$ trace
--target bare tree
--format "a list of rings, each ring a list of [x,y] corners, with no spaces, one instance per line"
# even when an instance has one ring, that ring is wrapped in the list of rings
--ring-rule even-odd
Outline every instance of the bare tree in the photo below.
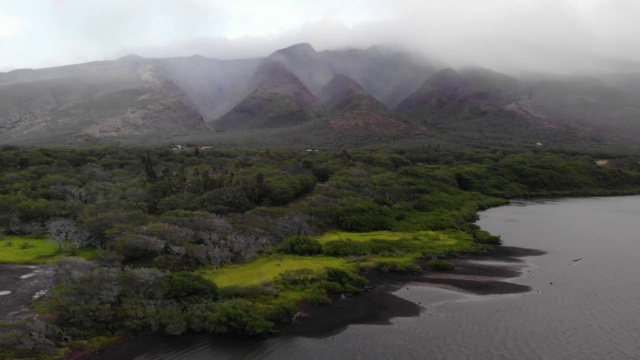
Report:
[[[74,252],[83,246],[88,245],[90,236],[88,232],[77,227],[76,223],[73,220],[64,218],[55,218],[47,221],[47,230],[53,241],[58,247],[60,252],[64,252],[68,250]]]

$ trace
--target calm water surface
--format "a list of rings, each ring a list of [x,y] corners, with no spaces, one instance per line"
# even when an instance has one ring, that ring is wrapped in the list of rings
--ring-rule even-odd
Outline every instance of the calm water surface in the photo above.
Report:
[[[281,337],[265,340],[235,340],[196,335],[175,338],[157,337],[139,339],[100,355],[97,359],[348,359],[640,359],[640,197],[606,198],[574,199],[519,203],[486,211],[480,214],[479,226],[493,233],[501,235],[506,245],[544,250],[548,254],[524,259],[530,266],[523,271],[523,275],[510,281],[532,287],[533,291],[524,294],[479,296],[420,286],[403,287],[396,295],[425,306],[419,317],[393,319],[391,325],[351,325],[337,335],[323,338]]]

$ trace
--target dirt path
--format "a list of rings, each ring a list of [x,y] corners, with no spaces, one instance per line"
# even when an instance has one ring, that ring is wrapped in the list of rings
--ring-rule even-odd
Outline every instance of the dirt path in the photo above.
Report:
[[[6,322],[19,320],[35,315],[29,308],[30,303],[36,293],[43,290],[48,290],[51,286],[53,271],[50,266],[44,265],[40,266],[32,265],[4,264],[0,264],[0,322]]]

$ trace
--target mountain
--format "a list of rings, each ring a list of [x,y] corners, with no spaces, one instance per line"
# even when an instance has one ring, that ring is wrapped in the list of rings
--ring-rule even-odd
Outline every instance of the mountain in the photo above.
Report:
[[[469,68],[460,72],[448,68],[439,71],[426,80],[422,86],[415,92],[399,104],[396,109],[400,111],[416,114],[425,119],[437,118],[438,121],[443,121],[452,116],[458,117],[473,116],[480,114],[485,114],[492,109],[499,108],[512,102],[521,96],[520,86],[518,80],[502,74],[485,69]]]
[[[435,71],[435,67],[426,60],[404,52],[398,52],[379,46],[374,46],[364,50],[356,49],[317,52],[308,44],[298,44],[275,52],[267,58],[283,63],[292,73],[296,75],[315,96],[320,98],[322,89],[335,75],[342,74],[359,83],[366,92],[378,99],[388,107],[392,107],[416,90],[429,75]]]
[[[570,143],[587,146],[637,143],[636,136],[640,134],[640,109],[640,93],[635,93],[622,85],[591,78],[550,75],[541,75],[518,79],[486,69],[469,68],[458,71],[445,69],[434,74],[414,93],[397,106],[396,110],[428,126],[435,126],[440,133],[456,134],[469,138],[508,142]]]
[[[529,84],[529,95],[514,104],[518,110],[528,116],[558,127],[570,127],[586,129],[592,132],[604,135],[619,143],[637,143],[640,132],[640,93],[624,86],[614,86],[596,78],[580,77],[565,77],[535,81]]]
[[[268,128],[275,128],[296,125],[320,116],[323,110],[320,102],[304,85],[301,81],[280,62],[268,59],[259,67],[250,79],[252,91],[224,116],[214,121],[213,126],[218,131],[241,130],[250,130]]]
[[[268,60],[281,63],[299,79],[313,94],[318,95],[324,85],[331,79],[334,74],[333,70],[329,66],[318,54],[310,44],[303,43],[291,46],[287,48],[276,51],[267,58]]]
[[[19,70],[0,76],[0,132],[2,139],[22,143],[73,142],[96,138],[128,136],[141,136],[156,137],[168,133],[177,134],[206,129],[204,120],[194,105],[175,83],[161,75],[157,62],[135,57],[126,57],[115,61],[98,62],[39,70]]]
[[[428,129],[412,121],[408,121],[400,116],[391,112],[379,101],[367,92],[354,80],[342,74],[337,74],[330,80],[320,92],[321,98],[328,110],[325,117],[308,123],[298,129],[291,129],[290,133],[301,139],[314,140],[322,139],[325,144],[331,141],[341,144],[362,145],[423,136],[428,133]]]
[[[298,44],[277,51],[263,58],[222,60],[198,56],[151,59],[130,55],[120,59],[35,70],[23,69],[0,74],[0,143],[44,145],[85,144],[109,141],[188,142],[248,144],[269,143],[328,146],[354,146],[416,139],[469,143],[552,144],[574,146],[638,146],[640,141],[640,74],[631,67],[628,73],[594,73],[591,77],[528,73],[516,77],[477,67],[456,69],[439,67],[422,57],[380,46],[367,48],[317,51],[309,44]]]
[[[192,56],[184,58],[167,58],[158,60],[162,75],[174,82],[195,105],[208,122],[225,115],[247,95],[246,85],[252,73],[254,73],[260,63],[260,59],[222,60],[208,58],[201,56]]]
[[[349,106],[353,102],[354,98],[361,97],[371,98],[371,101],[381,105],[377,100],[370,95],[355,81],[343,74],[337,74],[323,87],[320,93],[320,98],[326,106],[332,109],[337,108],[341,109]]]

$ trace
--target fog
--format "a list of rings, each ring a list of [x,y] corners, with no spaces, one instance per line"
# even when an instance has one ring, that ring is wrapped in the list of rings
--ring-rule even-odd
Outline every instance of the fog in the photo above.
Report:
[[[60,65],[66,63],[117,58],[130,52],[147,57],[186,56],[195,54],[224,59],[266,56],[277,49],[301,42],[308,42],[318,50],[366,47],[380,43],[419,53],[442,64],[455,67],[477,65],[507,72],[529,71],[534,72],[573,73],[638,71],[640,67],[640,22],[640,2],[633,0],[449,0],[445,1],[379,0],[331,1],[311,0],[236,1],[204,0],[155,0],[88,2],[77,0],[54,0],[49,3],[49,13],[45,15],[49,30],[33,24],[38,21],[0,10],[0,48],[10,49],[9,45],[18,38],[40,50],[35,52],[36,59],[14,53],[0,61],[0,69],[38,65]],[[2,21],[10,17],[20,28]],[[51,39],[37,31],[51,31]],[[67,50],[45,51],[56,46]],[[10,3],[0,0],[0,5]]]

